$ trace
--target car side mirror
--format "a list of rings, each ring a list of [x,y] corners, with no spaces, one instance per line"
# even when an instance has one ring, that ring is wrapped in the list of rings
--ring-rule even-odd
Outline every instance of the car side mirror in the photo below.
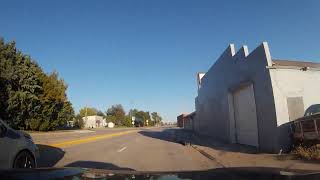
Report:
[[[7,129],[4,125],[0,124],[0,138],[4,137],[6,133]]]

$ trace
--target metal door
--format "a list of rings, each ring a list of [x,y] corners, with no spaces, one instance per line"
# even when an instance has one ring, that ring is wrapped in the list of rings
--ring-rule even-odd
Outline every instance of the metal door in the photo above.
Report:
[[[237,142],[240,144],[244,144],[258,147],[258,131],[257,122],[256,107],[255,103],[253,85],[249,85],[236,91],[233,96],[234,98],[234,110],[235,116],[236,134]]]

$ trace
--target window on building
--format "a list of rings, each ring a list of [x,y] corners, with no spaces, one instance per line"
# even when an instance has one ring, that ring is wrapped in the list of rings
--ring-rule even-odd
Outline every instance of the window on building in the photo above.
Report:
[[[303,97],[288,97],[287,100],[287,105],[288,109],[289,119],[291,121],[295,120],[303,116],[304,114],[304,108]]]

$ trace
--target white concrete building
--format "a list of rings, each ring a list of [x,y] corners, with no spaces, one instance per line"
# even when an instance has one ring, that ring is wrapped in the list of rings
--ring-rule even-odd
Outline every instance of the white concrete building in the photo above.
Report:
[[[106,119],[105,119],[101,116],[93,115],[95,116],[87,116],[82,118],[84,122],[84,127],[87,128],[95,128],[108,126],[107,125]]]
[[[196,112],[194,123],[194,128],[196,132],[210,136],[217,140],[230,143],[236,143],[248,145],[256,147],[261,151],[276,152],[289,149],[291,144],[290,137],[290,121],[303,116],[304,111],[311,105],[320,103],[320,64],[318,63],[272,59],[268,44],[264,42],[258,47],[250,53],[245,45],[236,52],[234,45],[230,44],[223,54],[219,57],[212,67],[204,74],[198,74],[198,95],[195,100]]]

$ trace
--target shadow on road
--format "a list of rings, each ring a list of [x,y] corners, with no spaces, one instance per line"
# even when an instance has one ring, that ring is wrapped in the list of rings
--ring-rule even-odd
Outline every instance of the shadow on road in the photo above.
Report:
[[[115,165],[110,163],[99,162],[91,161],[76,161],[69,164],[65,165],[65,167],[73,167],[88,168],[99,169],[116,170],[122,170],[135,171],[134,169],[121,167]]]
[[[168,128],[170,129],[165,129],[161,131],[150,131],[152,130],[140,131],[139,133],[145,136],[153,138],[185,145],[198,145],[208,147],[217,150],[221,150],[220,154],[221,153],[226,152],[239,152],[251,154],[257,154],[258,150],[254,147],[244,145],[236,144],[229,144],[218,141],[213,138],[208,136],[204,136],[196,134],[192,131],[178,128]]]
[[[59,160],[63,158],[65,153],[62,149],[46,145],[41,144],[37,144],[37,145],[39,149],[39,153],[40,155],[38,159],[37,158],[38,167],[53,167]]]
[[[157,131],[147,130],[139,131],[139,133],[145,136],[149,137],[166,141],[178,143],[177,140],[177,134],[179,130],[180,129],[163,129],[165,130]]]

